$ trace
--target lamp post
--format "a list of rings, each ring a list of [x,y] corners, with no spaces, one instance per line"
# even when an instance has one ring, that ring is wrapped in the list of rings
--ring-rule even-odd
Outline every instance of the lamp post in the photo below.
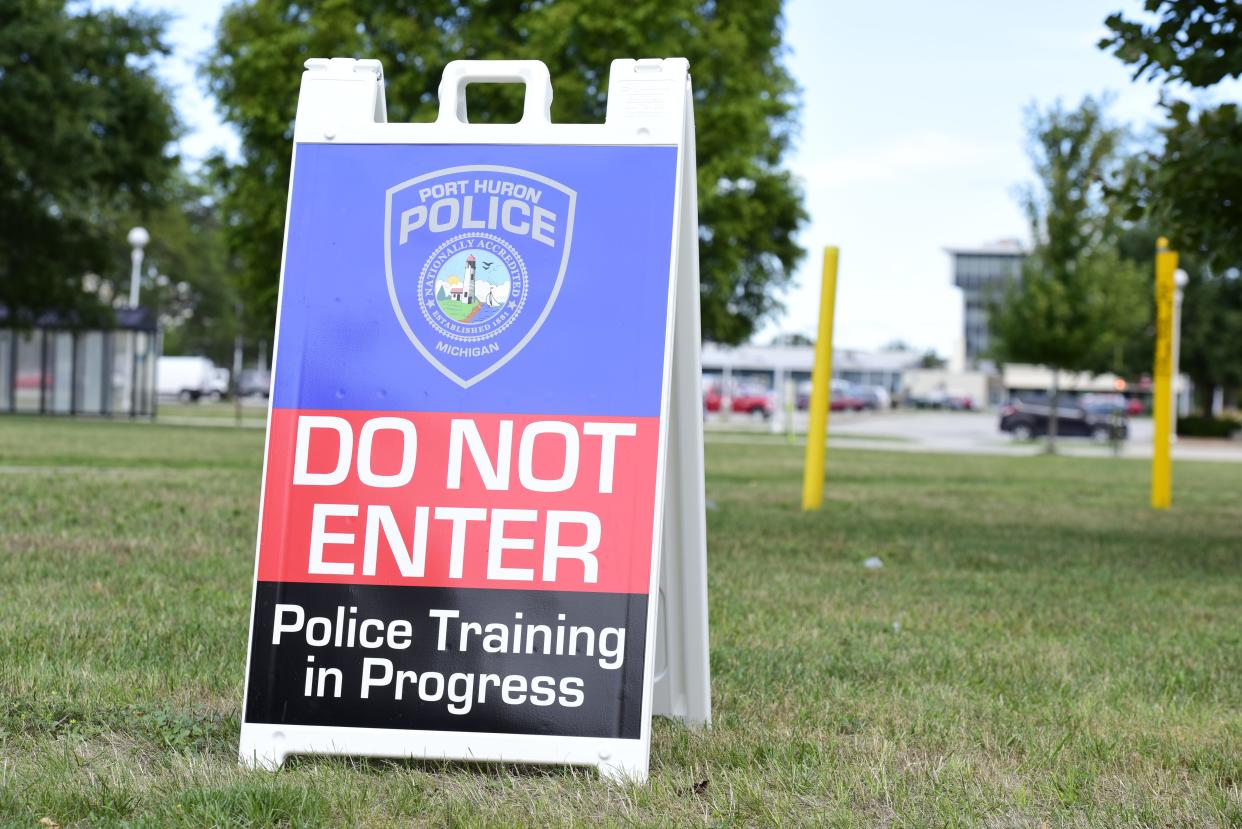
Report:
[[[132,266],[129,305],[134,308],[138,307],[141,278],[141,269],[144,255],[143,250],[150,240],[150,236],[146,229],[137,225],[128,232],[127,239],[132,248],[131,255]]]
[[[1180,380],[1180,349],[1182,304],[1184,288],[1188,281],[1188,275],[1186,271],[1180,268],[1174,271],[1174,280],[1175,288],[1173,306],[1172,359],[1172,388],[1175,414],[1183,415],[1182,390]],[[1176,443],[1176,429],[1171,438]]]

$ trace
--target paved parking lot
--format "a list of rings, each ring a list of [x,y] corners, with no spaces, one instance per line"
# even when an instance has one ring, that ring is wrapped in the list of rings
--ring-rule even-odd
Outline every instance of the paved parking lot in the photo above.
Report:
[[[832,412],[829,424],[830,443],[862,448],[970,454],[1033,455],[1042,452],[1043,442],[1017,443],[998,430],[999,416],[996,412],[962,412],[893,410],[886,412]],[[1242,462],[1242,441],[1182,439],[1173,446],[1176,459]],[[1150,417],[1130,419],[1130,438],[1120,451],[1123,457],[1151,457],[1153,428]],[[726,420],[714,414],[708,416],[708,430],[772,431],[773,424],[742,415],[734,415]],[[1058,447],[1062,454],[1107,457],[1113,455],[1112,449],[1083,438],[1062,438]],[[806,432],[806,412],[796,412],[793,416],[793,430],[798,433]]]
[[[998,430],[999,414],[995,412],[969,412],[894,410],[882,412],[831,412],[829,428],[830,443],[862,448],[957,454],[1035,455],[1042,452],[1043,442],[1017,443]],[[234,404],[226,401],[189,404],[161,402],[158,419],[161,423],[177,425],[223,426],[236,424]],[[1242,441],[1200,440],[1181,439],[1174,446],[1175,459],[1242,462]],[[785,428],[784,417],[776,423],[751,415],[733,414],[724,419],[717,413],[707,414],[707,428],[720,440],[741,439],[736,433],[768,433]],[[1152,421],[1147,417],[1130,419],[1130,437],[1120,453],[1125,457],[1151,457]],[[1083,438],[1062,438],[1058,449],[1065,455],[1111,457],[1112,449]],[[254,399],[244,401],[240,425],[262,429],[266,421],[266,401]],[[793,413],[792,431],[801,436],[807,429],[807,414],[800,411]]]

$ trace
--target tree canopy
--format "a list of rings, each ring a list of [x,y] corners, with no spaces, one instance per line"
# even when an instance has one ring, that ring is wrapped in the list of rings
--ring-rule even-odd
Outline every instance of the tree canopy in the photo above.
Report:
[[[138,218],[150,232],[151,240],[146,251],[146,275],[142,289],[141,305],[153,309],[164,328],[164,352],[170,354],[193,354],[211,357],[219,365],[229,365],[237,325],[235,285],[229,277],[230,271],[223,242],[215,194],[200,180],[181,173],[168,184],[168,197],[163,205]],[[122,237],[113,257],[128,261],[127,248]],[[128,288],[127,280],[119,287]]]
[[[1169,100],[1164,106],[1169,119],[1159,130],[1157,145],[1133,158],[1116,188],[1119,198],[1129,205],[1129,218],[1149,222],[1172,240],[1174,246],[1204,265],[1222,272],[1242,265],[1242,112],[1232,103],[1197,110],[1186,102]]]
[[[128,228],[123,219],[157,207],[178,162],[170,150],[177,124],[168,96],[155,76],[154,59],[166,53],[163,18],[136,11],[118,12],[86,8],[59,0],[16,0],[0,6],[0,301],[21,324],[51,310],[86,317],[105,313],[97,299],[82,290],[83,277],[90,272],[118,277],[129,269],[129,255],[116,256],[116,247]]]
[[[1149,302],[1147,279],[1134,263],[1123,258],[1117,245],[1121,229],[1116,209],[1105,196],[1104,181],[1118,167],[1123,131],[1107,122],[1101,103],[1087,97],[1077,109],[1067,110],[1059,104],[1044,112],[1032,109],[1028,116],[1029,150],[1038,182],[1022,191],[1022,202],[1032,229],[1033,249],[1024,262],[1020,279],[1012,284],[991,310],[990,322],[997,357],[1006,361],[1039,364],[1053,369],[1097,373],[1121,367],[1124,349],[1129,340],[1142,334]],[[1050,440],[1055,441],[1055,415],[1050,425]],[[1058,393],[1054,382],[1052,393],[1054,411]]]
[[[1132,160],[1117,192],[1130,206],[1130,218],[1140,219],[1170,238],[1189,277],[1184,293],[1181,362],[1194,381],[1206,409],[1215,387],[1242,384],[1242,282],[1237,274],[1242,265],[1242,112],[1235,101],[1198,106],[1174,96],[1180,84],[1207,89],[1226,79],[1242,77],[1242,4],[1228,0],[1147,0],[1145,9],[1159,18],[1153,23],[1141,23],[1116,14],[1106,20],[1111,33],[1098,44],[1135,68],[1135,78],[1146,76],[1163,84],[1162,104],[1167,117],[1153,146]]]
[[[1170,94],[1178,83],[1205,89],[1225,79],[1242,76],[1242,4],[1227,0],[1147,0],[1145,10],[1158,16],[1158,23],[1143,24],[1114,14],[1105,21],[1111,33],[1098,44],[1135,68],[1135,77],[1147,76],[1167,86],[1162,101],[1168,120],[1160,129],[1161,146],[1152,148],[1133,165],[1125,183],[1125,195],[1132,205],[1132,216],[1149,215],[1179,248],[1196,252],[1205,263],[1220,269],[1242,265],[1242,114],[1235,103],[1196,107]]]
[[[440,0],[415,3],[408,0],[255,0],[231,5],[220,21],[216,46],[205,71],[225,119],[236,126],[242,137],[242,159],[236,166],[219,161],[215,167],[225,190],[226,230],[246,302],[260,327],[270,326],[274,317],[295,108],[302,62],[307,58],[343,55],[378,58],[384,63],[390,121],[432,120],[437,106],[436,92],[443,66],[452,59],[537,58],[547,63],[553,79],[553,121],[601,121],[606,108],[608,67],[616,57],[686,56],[694,76],[698,145],[703,335],[727,342],[742,342],[779,305],[776,297],[802,255],[793,236],[805,219],[799,186],[783,164],[796,124],[796,88],[783,64],[781,0],[551,0],[535,4],[519,0]],[[513,121],[520,115],[521,98],[512,87],[494,86],[470,90],[470,120]]]
[[[1104,21],[1110,32],[1099,44],[1101,48],[1112,50],[1121,61],[1135,67],[1134,79],[1145,75],[1163,80],[1180,81],[1196,87],[1209,87],[1226,78],[1242,76],[1242,49],[1238,49],[1242,31],[1242,5],[1234,0],[1145,0],[1144,10],[1159,17],[1157,22],[1147,24],[1127,19],[1119,12],[1110,16]]]
[[[1033,250],[1025,260],[1021,276],[999,307],[992,323],[999,357],[1009,361],[1035,363],[1063,370],[1101,372],[1115,367],[1117,348],[1141,326],[1145,286],[1134,265],[1122,259],[1117,244],[1121,229],[1116,210],[1105,197],[1104,180],[1118,165],[1122,130],[1107,123],[1101,103],[1088,97],[1077,109],[1067,110],[1059,104],[1044,112],[1032,109],[1028,114],[1029,150],[1038,182],[1022,190],[1021,199],[1031,227]]]

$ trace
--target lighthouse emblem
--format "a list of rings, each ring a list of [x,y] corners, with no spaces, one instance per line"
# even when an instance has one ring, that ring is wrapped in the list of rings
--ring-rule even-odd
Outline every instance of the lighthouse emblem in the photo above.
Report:
[[[529,276],[523,259],[514,246],[495,234],[466,233],[452,236],[437,247],[424,264],[418,278],[419,307],[425,322],[446,341],[481,347],[517,322],[525,306]]]
[[[449,379],[466,389],[487,377],[516,356],[537,333],[553,309],[566,273],[572,235],[576,193],[559,182],[529,171],[489,164],[444,169],[410,179],[387,190],[385,251],[388,291],[397,320],[416,349]]]

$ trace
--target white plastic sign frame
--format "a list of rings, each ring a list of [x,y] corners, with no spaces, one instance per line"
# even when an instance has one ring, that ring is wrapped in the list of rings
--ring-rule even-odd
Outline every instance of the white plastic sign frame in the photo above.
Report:
[[[335,58],[307,60],[298,103],[274,365],[275,389],[270,404],[246,688],[239,751],[242,764],[274,769],[290,754],[345,754],[384,757],[595,765],[605,777],[641,782],[648,776],[652,714],[675,717],[692,726],[708,725],[710,718],[695,146],[689,69],[685,59],[616,60],[611,67],[606,121],[602,124],[554,124],[549,120],[552,91],[547,69],[540,61],[454,61],[446,67],[440,87],[439,118],[433,123],[387,123],[383,75],[379,61]],[[292,435],[280,431],[290,412],[280,397],[316,389],[318,367],[329,360],[305,344],[340,335],[348,350],[350,332],[334,331],[331,318],[317,318],[313,333],[288,334],[304,304],[291,311],[291,267],[301,221],[298,162],[326,144],[384,154],[396,148],[469,148],[498,162],[436,171],[389,187],[384,245],[394,245],[394,202],[445,172],[491,170],[502,176],[520,173],[557,200],[560,232],[582,236],[591,211],[579,204],[575,229],[575,192],[553,180],[503,164],[507,148],[606,148],[661,147],[675,149],[670,215],[657,221],[672,223],[660,376],[653,380],[659,390],[649,571],[636,577],[645,591],[645,625],[641,651],[641,716],[634,737],[569,736],[551,733],[395,727],[384,724],[278,722],[250,716],[257,699],[292,673],[290,665],[270,658],[274,608],[292,608],[292,588],[312,590],[317,584],[283,585],[265,593],[265,573],[276,572],[292,554],[284,520],[295,512],[281,466],[293,466]],[[425,344],[403,312],[394,282],[393,254],[386,251],[389,291],[411,344],[463,394],[514,371],[501,360],[475,372],[449,348]],[[524,116],[515,124],[468,124],[466,86],[492,82],[525,84]],[[504,300],[523,288],[520,258],[506,259],[508,247],[497,247],[505,281],[476,281],[474,256],[469,259],[468,284],[452,283],[453,293],[503,321]],[[550,298],[532,297],[532,307],[547,303],[522,340],[515,331],[504,360],[517,358],[549,313],[561,284],[558,278]],[[503,212],[490,218],[539,238],[539,213],[524,224]],[[311,427],[299,424],[297,462],[304,480],[315,478],[300,439]],[[341,538],[321,523],[317,529],[321,572],[347,565],[324,563],[324,539]],[[401,213],[401,235],[428,217],[417,204]],[[320,421],[340,431],[341,458],[356,426],[334,425],[319,414]],[[548,256],[561,256],[561,279],[570,254],[568,239]],[[482,292],[504,288],[500,300],[486,306]],[[274,618],[291,631],[300,623],[292,611],[286,617]],[[378,485],[402,473],[369,471]],[[357,341],[359,366],[370,358],[365,342]],[[445,282],[433,282],[445,307],[457,301],[444,296]],[[347,613],[365,616],[364,596]],[[335,230],[344,240],[353,230],[343,226]],[[306,668],[306,689],[312,689],[312,669]],[[488,348],[459,349],[467,357]],[[536,360],[534,344],[521,359]],[[463,332],[449,320],[443,330]],[[342,387],[336,397],[355,393]]]

